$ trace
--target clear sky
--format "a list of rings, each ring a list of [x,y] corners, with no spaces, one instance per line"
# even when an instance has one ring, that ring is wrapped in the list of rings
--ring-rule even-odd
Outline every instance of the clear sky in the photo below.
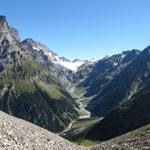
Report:
[[[32,38],[45,44],[51,49],[57,53],[61,56],[64,56],[70,59],[78,58],[83,59],[98,58],[115,53],[121,52],[121,51],[135,48],[140,49],[144,48],[150,44],[150,0],[0,0],[0,15],[6,15],[10,25],[16,27],[20,32],[20,36],[22,40],[28,37],[32,37]]]

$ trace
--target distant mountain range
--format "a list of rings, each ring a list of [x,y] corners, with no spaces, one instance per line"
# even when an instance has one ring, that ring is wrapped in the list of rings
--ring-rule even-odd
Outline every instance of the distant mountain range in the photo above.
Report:
[[[40,51],[40,50],[44,52],[45,53],[43,54],[47,56],[49,61],[54,62],[52,63],[60,65],[66,68],[75,72],[81,65],[88,63],[92,63],[94,61],[90,60],[92,61],[88,60],[84,60],[76,59],[72,61],[69,60],[64,57],[60,57],[55,53],[52,51],[46,46],[40,43],[33,40],[33,39],[30,38],[25,40],[21,43],[27,47],[30,47],[34,49],[35,50]]]

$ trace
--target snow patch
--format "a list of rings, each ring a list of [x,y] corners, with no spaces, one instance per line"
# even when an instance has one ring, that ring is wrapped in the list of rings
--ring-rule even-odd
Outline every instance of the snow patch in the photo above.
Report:
[[[33,47],[33,49],[39,51],[40,49],[36,47]]]
[[[123,60],[125,58],[127,54],[123,54],[121,56]]]
[[[34,45],[33,49],[39,51],[39,50],[43,50],[44,54],[44,55],[48,56],[49,60],[53,62],[55,64],[61,65],[62,66],[66,68],[75,72],[77,71],[80,66],[86,63],[94,62],[94,60],[88,62],[88,61],[81,60],[69,61],[68,59],[68,61],[64,59],[63,59],[54,53],[46,49],[47,50],[44,50],[38,46],[39,47],[35,47]]]
[[[115,62],[114,61],[113,66],[117,66],[119,64]]]
[[[53,63],[58,64],[66,68],[75,72],[77,71],[79,67],[85,63],[85,62],[82,61],[78,62],[80,61],[76,62],[62,61],[53,61]]]

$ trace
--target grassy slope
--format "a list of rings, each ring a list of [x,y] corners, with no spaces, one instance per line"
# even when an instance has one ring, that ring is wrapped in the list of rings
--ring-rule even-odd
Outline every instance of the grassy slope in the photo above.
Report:
[[[14,84],[15,91],[16,93],[29,92],[34,92],[36,89],[35,82],[37,86],[41,87],[43,91],[47,92],[51,98],[56,99],[64,99],[66,98],[63,94],[60,89],[61,89],[59,81],[55,77],[50,75],[51,74],[46,75],[47,77],[46,81],[43,81],[42,77],[42,73],[48,71],[46,68],[39,64],[37,64],[30,60],[25,60],[20,64],[18,64],[14,66],[7,69],[7,71],[2,74],[1,75],[0,84]]]
[[[3,86],[7,84],[7,90],[1,98],[1,104],[0,106],[2,110],[13,115],[27,120],[37,124],[52,131],[56,132],[60,131],[66,127],[72,119],[77,117],[77,113],[73,107],[74,105],[71,97],[62,87],[58,79],[51,75],[47,69],[47,68],[28,59],[29,60],[22,60],[21,62],[14,65],[9,65],[7,70],[6,70],[0,74],[0,82],[1,90],[3,90]]]

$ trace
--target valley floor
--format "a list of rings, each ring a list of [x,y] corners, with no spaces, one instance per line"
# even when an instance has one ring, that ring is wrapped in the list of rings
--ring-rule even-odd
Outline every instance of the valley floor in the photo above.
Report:
[[[65,135],[68,131],[70,131],[72,127],[78,120],[79,119],[80,120],[90,118],[91,114],[92,113],[84,108],[88,105],[86,104],[90,99],[91,98],[87,98],[83,96],[83,93],[78,93],[78,94],[76,93],[78,89],[76,89],[75,85],[73,86],[68,88],[68,90],[70,94],[75,100],[78,104],[79,105],[79,109],[77,109],[79,116],[79,118],[78,119],[73,121],[71,122],[70,123],[66,129],[62,132],[61,131],[61,135]]]
[[[63,132],[62,136],[67,139],[74,142],[87,147],[87,146],[92,150],[150,150],[150,125],[145,126],[141,128],[126,134],[120,136],[113,139],[109,140],[105,142],[96,141],[92,141],[84,138],[85,135],[88,130],[99,122],[102,118],[95,117],[91,117],[91,113],[87,110],[84,108],[86,107],[88,102],[90,99],[84,97],[83,98],[82,93],[79,97],[75,88],[73,88],[70,92],[73,97],[76,98],[77,103],[78,101],[79,107],[80,108],[78,111],[80,115],[79,119],[76,120],[72,122],[65,132]],[[91,148],[89,147],[90,145],[91,147]]]
[[[73,98],[75,99],[79,106],[79,110],[78,108],[77,110],[79,114],[79,118],[76,120],[72,121],[69,125],[60,135],[65,138],[69,140],[84,146],[90,146],[99,143],[98,141],[92,141],[84,139],[84,137],[87,131],[93,126],[100,121],[101,118],[95,117],[91,117],[91,112],[87,110],[86,111],[86,107],[88,103],[93,97],[86,97],[82,96],[84,95],[83,89],[79,89],[74,86],[70,88],[68,90]]]

